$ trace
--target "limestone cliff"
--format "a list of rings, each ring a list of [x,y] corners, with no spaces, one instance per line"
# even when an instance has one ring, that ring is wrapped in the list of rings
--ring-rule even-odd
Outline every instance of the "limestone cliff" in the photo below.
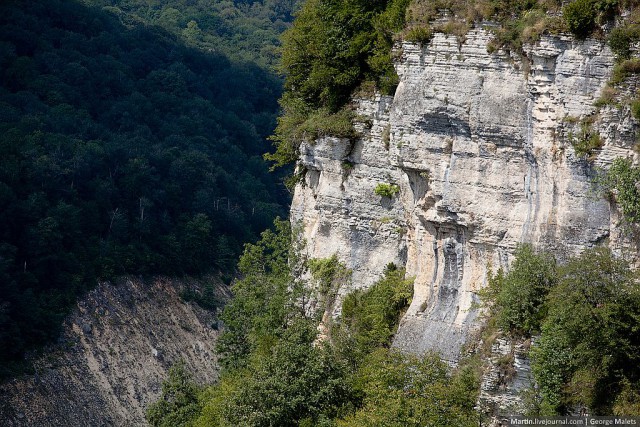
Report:
[[[139,280],[126,280],[116,286],[106,283],[101,284],[79,302],[76,310],[67,318],[59,345],[45,351],[43,356],[32,360],[35,374],[14,379],[0,386],[0,423],[4,426],[146,426],[144,415],[145,408],[160,397],[162,379],[166,378],[169,366],[181,359],[196,381],[201,384],[213,382],[218,374],[213,347],[217,334],[214,314],[180,298],[180,293],[188,284],[173,280],[158,279],[149,284]]]
[[[393,98],[381,96],[356,100],[361,137],[355,141],[327,137],[301,146],[300,168],[306,171],[304,181],[296,187],[291,212],[292,222],[301,223],[309,257],[328,257],[334,253],[353,270],[353,287],[371,286],[389,262],[405,265],[409,276],[415,276],[413,301],[401,323],[393,345],[414,354],[436,349],[447,361],[457,361],[463,345],[477,325],[476,291],[485,284],[489,267],[508,266],[518,242],[530,242],[564,256],[597,244],[607,244],[620,253],[628,246],[616,226],[619,217],[615,207],[593,190],[592,181],[597,167],[605,167],[617,156],[631,156],[637,124],[626,107],[594,106],[613,69],[614,57],[603,41],[577,41],[568,36],[545,36],[536,44],[526,48],[526,58],[486,52],[491,33],[480,28],[472,30],[462,43],[453,36],[438,34],[425,46],[405,42],[398,49],[397,71],[401,81]],[[571,142],[587,117],[605,144],[592,160],[577,156]],[[396,184],[401,190],[392,197],[377,196],[374,190],[379,183]],[[352,289],[341,289],[340,298]]]

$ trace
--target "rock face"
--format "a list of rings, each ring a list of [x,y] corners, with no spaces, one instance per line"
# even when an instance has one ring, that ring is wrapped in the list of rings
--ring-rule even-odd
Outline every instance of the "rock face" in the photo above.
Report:
[[[504,415],[524,413],[523,408],[523,399],[530,390],[530,386],[532,382],[532,376],[528,351],[531,344],[530,340],[523,342],[516,342],[503,338],[497,338],[492,346],[488,362],[488,368],[483,375],[479,397],[479,408],[483,417],[488,414],[491,421],[490,426],[506,426],[510,424]]]
[[[213,346],[218,333],[212,326],[216,322],[213,313],[204,310],[193,304],[182,301],[179,295],[185,284],[160,279],[148,284],[132,279],[117,285],[102,283],[78,303],[78,307],[65,323],[61,343],[33,362],[36,374],[15,379],[0,386],[0,424],[7,426],[146,426],[144,412],[148,405],[157,400],[161,392],[161,383],[171,365],[180,360],[184,361],[187,369],[198,383],[211,383],[216,379],[218,371]]]
[[[434,349],[453,364],[458,360],[463,345],[477,325],[476,291],[485,284],[489,268],[507,267],[519,242],[527,242],[556,251],[561,257],[598,244],[608,244],[620,252],[626,247],[616,226],[617,212],[593,190],[592,180],[598,167],[605,167],[617,156],[631,156],[637,122],[631,118],[628,107],[594,106],[613,69],[614,59],[609,49],[600,41],[547,36],[526,50],[528,59],[524,60],[501,53],[487,54],[490,32],[475,28],[461,45],[455,37],[437,33],[427,46],[403,43],[396,68],[401,79],[395,96],[356,100],[361,136],[356,142],[327,137],[301,147],[300,166],[306,170],[305,181],[296,188],[291,211],[292,222],[301,223],[309,257],[328,257],[335,253],[353,272],[353,287],[367,287],[376,281],[389,261],[406,267],[409,276],[415,276],[413,301],[401,323],[393,345],[415,354]],[[605,146],[591,160],[578,157],[570,141],[578,139],[584,125],[599,133]],[[376,196],[375,187],[382,183],[399,185],[400,191],[392,197]],[[339,299],[352,290],[340,289]]]

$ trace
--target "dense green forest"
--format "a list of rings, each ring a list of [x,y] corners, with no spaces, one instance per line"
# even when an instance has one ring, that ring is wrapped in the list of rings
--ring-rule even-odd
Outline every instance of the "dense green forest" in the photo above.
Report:
[[[230,58],[254,63],[274,70],[279,62],[280,34],[288,27],[300,0],[265,0],[261,1],[245,0],[80,0],[85,4],[99,7],[116,15],[125,26],[132,27],[141,23],[158,26],[177,36],[185,44],[210,52],[219,52]]]
[[[12,362],[21,359],[25,351],[54,338],[61,320],[77,296],[100,280],[123,274],[201,274],[213,270],[232,273],[244,242],[250,241],[271,224],[275,216],[285,214],[288,196],[277,175],[269,174],[261,155],[269,148],[266,138],[274,129],[281,87],[279,78],[252,63],[230,59],[212,49],[218,38],[207,39],[213,52],[204,52],[199,44],[185,44],[184,38],[160,27],[73,1],[42,0],[1,2],[0,9],[0,371],[8,372]],[[184,11],[191,20],[204,15],[204,2]],[[125,2],[132,10],[147,2]],[[247,21],[243,31],[251,33],[253,23]],[[275,48],[270,38],[264,45]],[[260,38],[258,25],[253,36]]]

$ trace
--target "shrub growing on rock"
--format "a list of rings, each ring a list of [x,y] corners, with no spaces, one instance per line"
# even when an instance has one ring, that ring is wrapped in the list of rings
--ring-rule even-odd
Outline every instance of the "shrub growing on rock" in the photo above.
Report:
[[[564,7],[563,15],[566,23],[573,34],[580,38],[584,38],[588,36],[595,27],[597,13],[596,6],[596,2],[592,0],[575,0]]]
[[[492,278],[492,282],[496,283],[499,289],[496,296],[497,318],[499,326],[517,336],[529,336],[539,331],[541,322],[544,317],[544,303],[546,296],[557,281],[556,262],[551,254],[543,252],[535,252],[531,245],[522,245],[516,249],[516,258],[507,274],[498,274]]]
[[[398,185],[394,184],[383,183],[379,183],[376,187],[374,191],[379,196],[391,198],[395,195],[400,191],[400,187]]]

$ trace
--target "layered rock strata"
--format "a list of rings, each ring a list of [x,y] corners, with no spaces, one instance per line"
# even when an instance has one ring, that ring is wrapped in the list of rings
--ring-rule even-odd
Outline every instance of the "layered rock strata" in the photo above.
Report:
[[[291,210],[292,222],[301,224],[309,256],[321,258],[336,254],[353,272],[352,284],[339,290],[335,313],[339,312],[341,298],[355,288],[368,287],[378,279],[389,261],[406,267],[409,276],[415,276],[413,301],[401,323],[393,345],[417,354],[436,349],[446,360],[455,363],[477,322],[477,290],[485,285],[489,270],[508,266],[518,243],[526,242],[555,251],[561,258],[597,244],[608,244],[620,252],[626,247],[616,226],[618,213],[594,189],[592,182],[597,170],[619,156],[632,156],[637,122],[631,118],[628,107],[594,106],[612,71],[615,59],[602,41],[576,41],[570,37],[544,36],[540,42],[526,49],[526,58],[486,52],[492,34],[480,28],[471,31],[462,44],[453,36],[438,34],[425,46],[403,42],[396,67],[401,80],[394,97],[377,96],[356,100],[361,137],[354,141],[328,137],[302,145],[299,167],[306,171],[304,181],[296,187]],[[572,146],[585,126],[599,133],[605,146],[588,159],[578,156]],[[376,195],[378,184],[396,184],[400,191],[391,197]]]
[[[127,280],[116,286],[105,283],[101,284],[78,303],[78,307],[66,320],[59,344],[32,361],[35,374],[16,378],[0,386],[0,424],[4,426],[140,426],[147,425],[144,415],[147,406],[160,398],[161,384],[171,366],[180,360],[184,361],[186,368],[199,384],[212,383],[217,377],[217,364],[213,348],[218,331],[213,328],[216,321],[213,314],[181,299],[180,294],[186,284],[168,280],[157,280],[150,284],[137,280]]]

